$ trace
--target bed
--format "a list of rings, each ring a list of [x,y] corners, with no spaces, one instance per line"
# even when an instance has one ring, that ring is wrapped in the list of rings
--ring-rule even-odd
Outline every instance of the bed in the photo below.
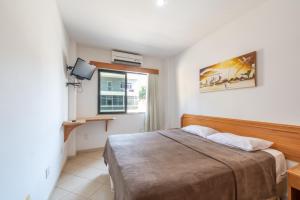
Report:
[[[276,199],[278,190],[279,177],[285,173],[277,170],[278,166],[285,161],[279,158],[272,150],[266,151],[246,152],[235,148],[231,148],[185,132],[181,128],[154,132],[110,136],[105,147],[104,158],[109,167],[109,172],[114,185],[115,199],[120,200],[152,200],[156,199],[169,200],[195,199],[204,200],[217,200]],[[300,127],[220,118],[194,115],[182,115],[182,126],[196,124],[211,127],[221,131],[231,132],[237,134],[258,137],[275,142],[272,147],[284,153],[286,157],[298,161],[299,153],[296,149],[300,143]],[[287,138],[292,138],[292,142],[286,143]]]

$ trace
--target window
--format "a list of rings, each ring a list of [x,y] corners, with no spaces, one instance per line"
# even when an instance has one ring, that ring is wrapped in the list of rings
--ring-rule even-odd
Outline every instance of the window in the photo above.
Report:
[[[127,88],[128,90],[132,90],[132,83],[128,82],[127,84]]]
[[[107,81],[107,90],[110,91],[112,90],[112,81]]]
[[[147,104],[147,92],[148,76],[144,74],[131,73],[118,71],[102,70],[98,70],[98,87],[99,85],[98,94],[98,114],[113,113],[120,113],[141,112],[145,112]]]
[[[120,84],[120,88],[123,89],[125,89],[125,82],[121,82]]]
[[[128,90],[132,90],[132,83],[128,83],[127,81],[127,88]],[[125,83],[123,82],[120,83],[120,88],[125,89]]]

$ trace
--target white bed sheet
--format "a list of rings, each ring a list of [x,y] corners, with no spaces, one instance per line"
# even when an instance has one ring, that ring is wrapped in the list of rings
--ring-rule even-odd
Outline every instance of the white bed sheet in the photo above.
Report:
[[[269,149],[261,150],[270,154],[275,158],[276,168],[276,182],[277,184],[281,182],[286,176],[287,168],[287,162],[285,158],[283,153],[279,151],[274,149],[268,148]]]

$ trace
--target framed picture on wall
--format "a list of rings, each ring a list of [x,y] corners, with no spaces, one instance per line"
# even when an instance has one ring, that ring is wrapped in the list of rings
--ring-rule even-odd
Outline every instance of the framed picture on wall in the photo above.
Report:
[[[200,70],[199,79],[200,77],[200,92],[207,92],[224,90],[240,88],[255,87],[256,85],[256,51],[250,53],[233,58],[201,69]]]

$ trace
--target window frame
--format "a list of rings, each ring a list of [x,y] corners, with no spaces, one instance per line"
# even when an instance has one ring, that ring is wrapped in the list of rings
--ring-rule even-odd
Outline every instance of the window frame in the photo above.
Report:
[[[97,93],[98,97],[98,102],[97,111],[98,115],[105,114],[127,114],[127,72],[123,71],[119,71],[103,69],[98,69],[98,91]],[[101,72],[106,72],[110,73],[121,74],[125,75],[125,89],[124,87],[125,92],[124,105],[125,109],[124,111],[112,112],[101,112]],[[112,102],[113,104],[113,99]]]
[[[97,96],[98,94],[97,101],[97,113],[98,115],[107,114],[127,114],[142,113],[146,113],[144,111],[128,112],[128,94],[127,89],[128,85],[127,76],[128,73],[133,74],[148,75],[147,73],[143,73],[127,71],[116,70],[106,69],[100,69],[102,68],[98,69],[98,87]],[[125,74],[125,86],[124,91],[125,89],[125,94],[124,103],[125,111],[117,112],[101,112],[101,75],[100,77],[101,72],[115,73],[118,74]],[[120,89],[124,89],[122,88],[120,87]],[[121,87],[121,82],[120,85]],[[131,87],[132,89],[132,86]]]

